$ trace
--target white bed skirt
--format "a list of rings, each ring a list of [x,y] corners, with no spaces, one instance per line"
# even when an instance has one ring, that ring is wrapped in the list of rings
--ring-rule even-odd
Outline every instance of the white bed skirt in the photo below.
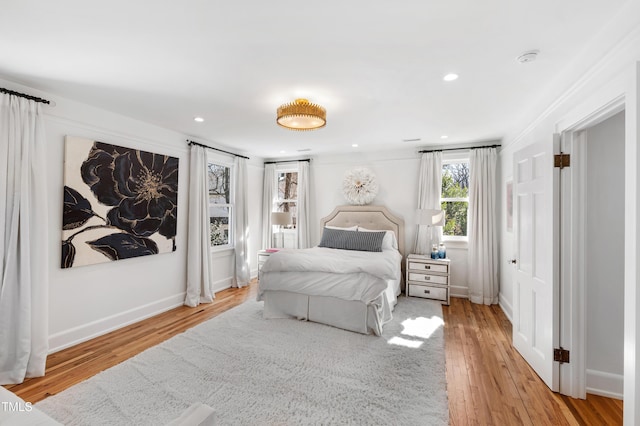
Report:
[[[263,296],[264,304],[264,319],[285,318],[292,318],[316,322],[359,333],[381,335],[384,324],[392,319],[391,312],[397,303],[397,294],[396,288],[400,288],[395,282],[395,285],[389,285],[386,291],[381,294],[379,298],[370,304],[366,304],[360,301],[350,301],[328,296],[313,296],[285,291],[265,291]]]

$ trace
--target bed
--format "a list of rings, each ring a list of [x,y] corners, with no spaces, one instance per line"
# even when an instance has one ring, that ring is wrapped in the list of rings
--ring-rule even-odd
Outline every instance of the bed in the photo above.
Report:
[[[335,228],[360,232],[371,231],[385,231],[382,252],[365,252],[321,247],[299,250],[283,250],[271,255],[261,270],[257,299],[264,301],[264,317],[268,319],[275,318],[293,318],[321,323],[360,333],[380,335],[384,324],[392,319],[392,312],[402,288],[402,259],[404,255],[404,221],[382,206],[340,206],[321,220],[324,242],[324,228]]]

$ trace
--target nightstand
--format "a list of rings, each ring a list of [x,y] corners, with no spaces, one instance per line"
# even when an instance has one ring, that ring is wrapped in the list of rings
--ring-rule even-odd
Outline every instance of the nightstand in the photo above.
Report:
[[[260,272],[264,263],[266,262],[271,254],[276,252],[280,250],[277,249],[268,249],[264,250],[259,250],[258,253],[258,281],[260,278]]]
[[[450,259],[431,259],[429,255],[411,254],[407,256],[406,265],[406,279],[407,287],[406,296],[419,297],[439,300],[449,305],[450,301]]]

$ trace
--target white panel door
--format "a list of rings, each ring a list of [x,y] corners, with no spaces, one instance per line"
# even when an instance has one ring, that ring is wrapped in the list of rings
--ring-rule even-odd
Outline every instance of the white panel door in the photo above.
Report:
[[[558,298],[556,272],[557,263],[555,259],[557,252],[554,242],[554,223],[558,223],[553,210],[557,208],[557,192],[555,184],[558,172],[553,166],[553,155],[558,149],[558,143],[549,141],[531,145],[515,153],[513,177],[514,227],[516,242],[516,254],[513,315],[513,345],[538,374],[553,391],[558,391],[559,364],[553,361],[553,350],[558,342]]]

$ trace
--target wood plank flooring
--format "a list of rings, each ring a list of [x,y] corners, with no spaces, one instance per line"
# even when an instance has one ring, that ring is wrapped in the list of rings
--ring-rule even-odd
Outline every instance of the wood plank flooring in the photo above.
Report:
[[[444,306],[446,367],[451,425],[611,425],[622,424],[622,401],[590,395],[586,400],[577,400],[552,393],[511,346],[511,324],[498,306],[474,305],[464,299],[452,299],[449,307]],[[46,375],[41,378],[28,379],[23,384],[5,386],[22,398],[34,403],[59,392],[133,356],[140,352],[246,301],[255,297],[257,286],[254,281],[250,286],[242,289],[230,289],[217,293],[215,303],[202,305],[197,308],[180,307],[54,354],[48,357]]]
[[[511,324],[498,305],[488,306],[472,304],[467,299],[452,299],[449,307],[443,306],[445,326],[445,348],[447,372],[447,380],[451,425],[481,424],[486,425],[622,425],[623,401],[589,394],[586,400],[573,399],[551,392],[544,383],[511,345]]]

